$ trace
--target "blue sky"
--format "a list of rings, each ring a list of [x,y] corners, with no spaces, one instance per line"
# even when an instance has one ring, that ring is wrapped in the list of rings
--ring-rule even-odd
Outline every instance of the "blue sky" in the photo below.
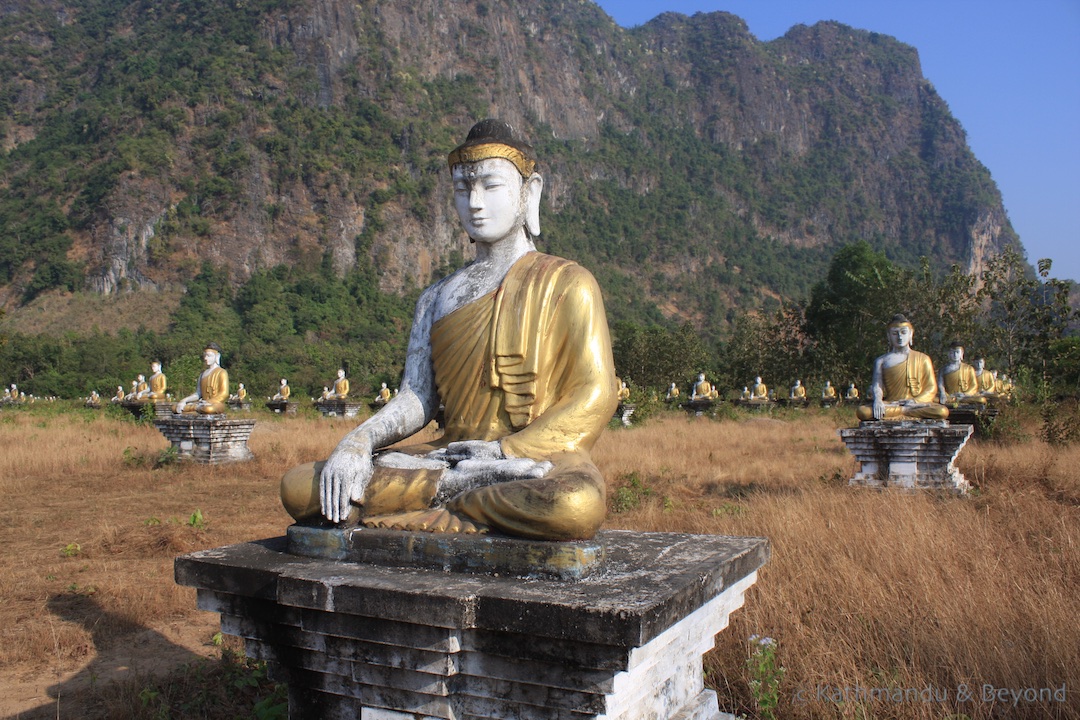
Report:
[[[924,75],[935,87],[967,133],[968,142],[977,158],[987,167],[1001,191],[1007,211],[1032,263],[1043,256],[1053,259],[1052,276],[1080,281],[1080,0],[889,0],[667,0],[661,3],[638,0],[598,0],[598,4],[623,28],[643,24],[665,10],[688,14],[724,10],[743,18],[756,38],[766,41],[783,35],[792,25],[831,20],[896,37],[918,50]]]

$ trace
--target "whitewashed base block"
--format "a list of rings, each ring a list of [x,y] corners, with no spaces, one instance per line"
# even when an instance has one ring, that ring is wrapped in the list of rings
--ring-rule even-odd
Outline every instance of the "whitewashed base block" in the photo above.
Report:
[[[966,493],[971,487],[955,464],[955,459],[973,433],[972,425],[951,425],[948,421],[896,422],[863,422],[858,427],[839,429],[838,433],[847,447],[855,455],[858,465],[849,485],[896,488],[909,490],[924,489],[943,490],[956,493]]]
[[[704,687],[702,658],[756,579],[756,571],[769,557],[766,539],[606,531],[597,536],[608,548],[602,569],[573,581],[399,567],[296,556],[283,538],[193,553],[176,559],[177,582],[198,588],[199,608],[221,613],[223,632],[243,637],[248,655],[267,662],[273,679],[288,683],[291,719],[431,720],[729,720],[731,716],[719,711],[715,692]]]
[[[230,419],[223,415],[174,415],[168,418],[155,418],[154,425],[177,450],[180,460],[209,464],[219,464],[252,460],[255,456],[248,447],[247,443],[256,421],[252,419]]]

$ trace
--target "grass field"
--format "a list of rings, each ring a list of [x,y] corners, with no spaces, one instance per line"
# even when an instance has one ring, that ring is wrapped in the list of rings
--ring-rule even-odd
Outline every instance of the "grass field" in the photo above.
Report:
[[[1077,718],[1080,710],[1080,445],[1052,449],[1036,439],[1038,418],[1013,411],[1009,442],[971,441],[957,464],[977,489],[964,499],[847,488],[853,462],[835,430],[852,423],[850,412],[813,410],[721,420],[661,414],[641,427],[606,432],[593,454],[609,482],[609,528],[764,536],[772,542],[772,558],[706,659],[707,683],[718,691],[722,709],[752,718],[765,717],[751,688],[751,634],[773,637],[781,677],[777,718]],[[172,560],[182,552],[282,534],[289,522],[277,499],[277,483],[285,468],[325,457],[356,420],[262,416],[249,443],[257,460],[228,467],[159,463],[167,444],[155,429],[106,412],[41,407],[0,411],[0,541],[0,718],[274,717],[282,698],[256,665],[239,660],[236,643],[215,637],[218,617],[196,610],[193,590],[173,584]]]

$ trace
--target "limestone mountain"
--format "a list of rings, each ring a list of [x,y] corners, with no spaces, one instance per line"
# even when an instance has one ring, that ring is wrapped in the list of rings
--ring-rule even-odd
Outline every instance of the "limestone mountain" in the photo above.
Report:
[[[862,238],[897,262],[913,265],[924,255],[939,269],[954,263],[977,273],[988,254],[1017,241],[989,173],[970,152],[962,129],[921,71],[917,50],[890,37],[829,22],[796,27],[774,42],[756,41],[740,18],[723,12],[686,16],[666,12],[644,26],[623,30],[590,0],[166,0],[1,0],[0,22],[0,302],[11,308],[53,288],[117,291],[176,289],[193,278],[206,261],[227,268],[234,283],[281,264],[340,274],[360,268],[386,293],[421,286],[470,255],[450,207],[445,156],[478,117],[495,116],[514,122],[537,147],[546,181],[542,249],[576,259],[597,273],[615,318],[689,320],[716,333],[740,310],[808,291],[839,246]]]

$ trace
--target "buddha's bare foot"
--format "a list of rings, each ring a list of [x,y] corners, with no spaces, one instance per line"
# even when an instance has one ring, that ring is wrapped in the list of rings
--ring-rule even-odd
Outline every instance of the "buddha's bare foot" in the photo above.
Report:
[[[487,532],[486,526],[480,525],[452,513],[444,508],[431,509],[367,517],[361,521],[364,526],[372,528],[439,533],[451,533],[482,534]]]

